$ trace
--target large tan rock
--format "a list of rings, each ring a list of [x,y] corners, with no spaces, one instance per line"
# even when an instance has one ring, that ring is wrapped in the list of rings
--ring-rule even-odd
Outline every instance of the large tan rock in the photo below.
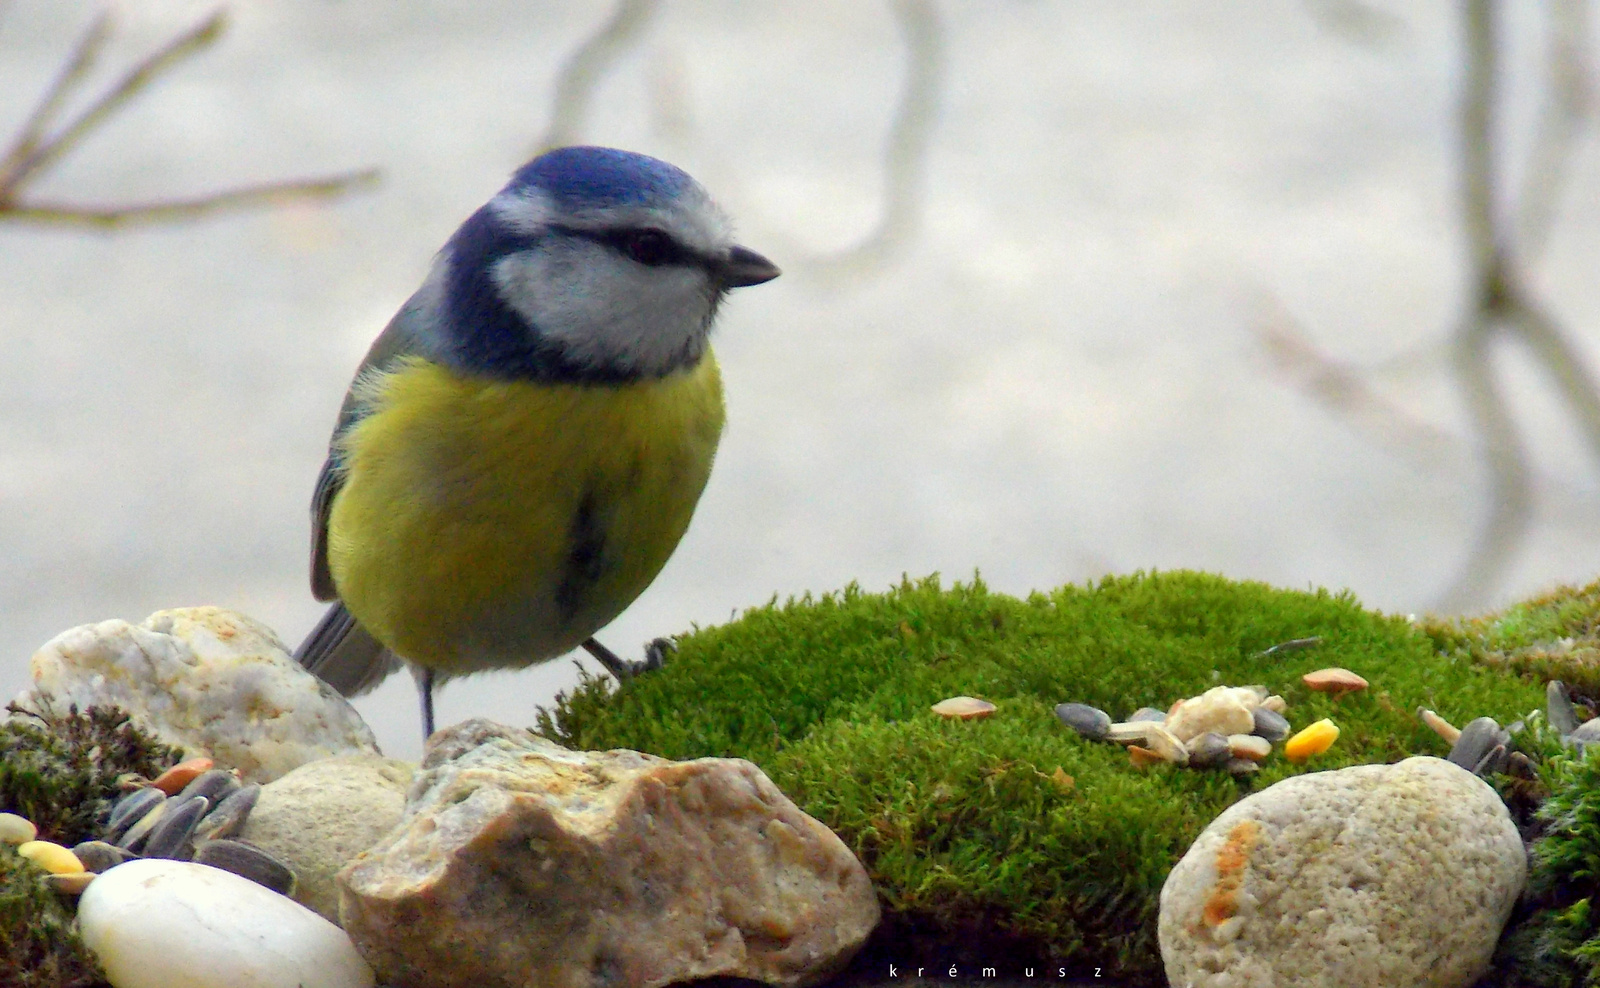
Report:
[[[240,836],[287,863],[297,876],[293,898],[333,922],[338,923],[339,893],[333,876],[360,853],[373,846],[400,822],[405,806],[405,795],[416,768],[412,764],[376,755],[362,754],[329,758],[307,764],[264,786]]]
[[[1171,873],[1161,892],[1158,934],[1169,983],[1186,988],[1266,988],[1310,983],[1325,988],[1392,986],[1466,988],[1484,974],[1506,920],[1526,881],[1526,855],[1518,833],[1497,793],[1471,773],[1439,758],[1415,757],[1393,765],[1367,765],[1289,778],[1238,802],[1210,824]]]
[[[127,710],[136,724],[194,755],[208,755],[223,767],[238,769],[245,781],[268,782],[305,763],[338,754],[378,751],[371,731],[348,702],[297,664],[271,629],[239,613],[215,607],[190,607],[156,612],[140,624],[111,620],[70,629],[43,645],[32,658],[30,668],[34,686],[16,699],[25,708],[114,705]]]
[[[524,730],[474,720],[434,735],[410,795],[403,823],[340,873],[342,923],[383,982],[417,988],[604,988],[653,988],[679,981],[725,974],[789,987],[814,983],[845,965],[878,921],[878,902],[862,867],[834,833],[796,808],[753,764],[737,759],[701,759],[682,763],[630,751],[572,752]]]

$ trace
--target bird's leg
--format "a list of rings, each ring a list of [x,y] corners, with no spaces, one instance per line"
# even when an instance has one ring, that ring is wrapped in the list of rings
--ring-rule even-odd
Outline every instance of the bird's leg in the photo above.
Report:
[[[433,697],[434,674],[431,669],[412,663],[409,667],[418,688],[424,732],[424,743],[434,732],[434,720]]]
[[[625,682],[641,673],[658,670],[663,666],[667,656],[675,647],[669,638],[656,638],[647,644],[644,659],[640,661],[628,661],[622,659],[592,637],[582,642],[582,647],[599,662],[620,682]]]

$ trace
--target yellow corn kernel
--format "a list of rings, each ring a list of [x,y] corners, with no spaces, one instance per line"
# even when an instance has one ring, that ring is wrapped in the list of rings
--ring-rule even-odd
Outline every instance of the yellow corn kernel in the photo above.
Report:
[[[1329,749],[1339,735],[1339,729],[1331,720],[1326,718],[1312,724],[1295,734],[1284,745],[1284,755],[1293,763],[1300,764],[1312,757]]]
[[[71,874],[85,871],[83,864],[71,850],[63,846],[49,841],[33,840],[21,844],[17,849],[18,854],[53,874]]]

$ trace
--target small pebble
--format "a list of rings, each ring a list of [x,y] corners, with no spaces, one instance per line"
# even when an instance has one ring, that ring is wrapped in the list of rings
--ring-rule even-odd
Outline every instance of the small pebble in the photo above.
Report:
[[[1091,740],[1104,740],[1112,722],[1107,713],[1090,705],[1072,702],[1059,704],[1055,708],[1055,715],[1062,723],[1082,736]]]
[[[164,803],[167,796],[157,788],[145,787],[131,792],[120,799],[111,813],[104,835],[105,839],[111,842],[116,842],[136,823],[158,805]]]
[[[241,831],[261,791],[260,784],[252,783],[240,788],[229,795],[199,822],[193,836],[196,843],[211,839],[233,837]]]
[[[1593,718],[1583,723],[1568,735],[1565,740],[1575,743],[1580,747],[1600,741],[1600,718]]]
[[[225,796],[241,787],[237,777],[231,772],[219,769],[213,769],[200,774],[182,790],[175,799],[188,799],[200,796],[208,799],[211,806],[217,806]]]
[[[1264,738],[1256,735],[1234,734],[1226,738],[1230,752],[1235,758],[1243,758],[1258,762],[1265,760],[1272,752],[1272,743]]]
[[[1580,724],[1577,714],[1565,684],[1558,680],[1552,680],[1547,685],[1546,691],[1547,701],[1547,717],[1551,726],[1560,736],[1565,737],[1573,733]]]
[[[1181,701],[1168,715],[1165,725],[1180,741],[1187,741],[1207,731],[1213,731],[1220,734],[1247,733],[1253,728],[1252,710],[1259,705],[1261,698],[1250,689],[1219,686],[1208,690],[1201,695]]]
[[[179,763],[164,771],[152,782],[152,786],[169,796],[177,794],[201,774],[213,768],[214,763],[212,759],[207,757],[197,757]]]
[[[1282,714],[1271,710],[1262,705],[1253,710],[1253,729],[1251,733],[1272,743],[1280,742],[1289,736],[1291,729],[1290,724]]]
[[[1259,707],[1281,715],[1285,715],[1287,710],[1287,702],[1282,696],[1276,695],[1270,695],[1261,702]]]
[[[1464,727],[1447,757],[1450,762],[1472,772],[1488,753],[1497,745],[1508,745],[1510,738],[1493,718],[1485,716],[1474,719]]]
[[[1224,767],[1231,774],[1237,776],[1252,774],[1260,770],[1260,765],[1254,761],[1247,759],[1235,758],[1229,760]]]
[[[1205,732],[1188,743],[1189,765],[1195,768],[1208,768],[1220,766],[1226,763],[1231,756],[1228,740],[1225,736],[1214,732]]]
[[[117,846],[130,851],[139,851],[151,832],[164,817],[168,808],[169,803],[163,800],[136,822],[115,842]]]
[[[1331,693],[1335,698],[1346,693],[1364,690],[1370,685],[1365,679],[1349,670],[1338,667],[1329,667],[1305,674],[1301,681],[1311,690]]]
[[[1127,722],[1164,722],[1167,713],[1160,709],[1148,706],[1139,708],[1134,714],[1127,718]]]
[[[1159,764],[1163,764],[1167,761],[1154,751],[1132,744],[1127,747],[1131,763],[1137,768],[1146,768]]]
[[[101,873],[126,861],[137,859],[137,855],[117,847],[109,842],[90,840],[76,845],[71,849],[89,872]]]
[[[210,808],[210,801],[203,797],[195,797],[184,801],[173,800],[160,821],[151,831],[142,852],[147,857],[173,858],[186,861],[193,849],[185,847],[198,824]]]
[[[194,862],[231,872],[284,895],[293,895],[295,877],[289,866],[265,851],[249,843],[225,839],[207,841],[196,848]]]
[[[70,849],[54,842],[34,840],[18,846],[17,853],[47,871],[56,874],[76,873],[85,871],[83,864]]]
[[[1429,709],[1418,707],[1419,718],[1449,744],[1453,745],[1458,741],[1462,731],[1455,727],[1435,712]]]
[[[1473,769],[1474,774],[1483,777],[1500,773],[1504,770],[1507,760],[1507,747],[1503,744],[1498,744],[1487,753],[1483,757]]]
[[[1293,736],[1285,743],[1284,754],[1292,763],[1301,764],[1313,756],[1327,751],[1338,737],[1340,729],[1329,719],[1325,718],[1308,726]]]
[[[939,702],[931,707],[933,712],[943,717],[955,719],[970,719],[987,717],[997,709],[993,703],[980,699],[967,696],[957,696]]]
[[[1324,639],[1320,636],[1311,636],[1302,638],[1294,639],[1277,644],[1259,653],[1257,658],[1263,658],[1288,652],[1312,648],[1320,645]]]
[[[63,894],[72,895],[80,895],[97,876],[94,872],[85,871],[73,873],[54,873],[46,876],[46,882],[53,890]]]
[[[21,816],[10,813],[0,813],[0,843],[19,845],[34,840],[37,836],[37,828],[32,822]]]

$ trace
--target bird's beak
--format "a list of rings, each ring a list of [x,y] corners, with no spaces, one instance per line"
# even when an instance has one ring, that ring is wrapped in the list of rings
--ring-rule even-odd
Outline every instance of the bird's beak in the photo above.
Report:
[[[740,246],[735,246],[730,249],[725,261],[721,266],[720,273],[723,286],[728,289],[757,285],[774,279],[781,273],[779,268],[760,254]]]

